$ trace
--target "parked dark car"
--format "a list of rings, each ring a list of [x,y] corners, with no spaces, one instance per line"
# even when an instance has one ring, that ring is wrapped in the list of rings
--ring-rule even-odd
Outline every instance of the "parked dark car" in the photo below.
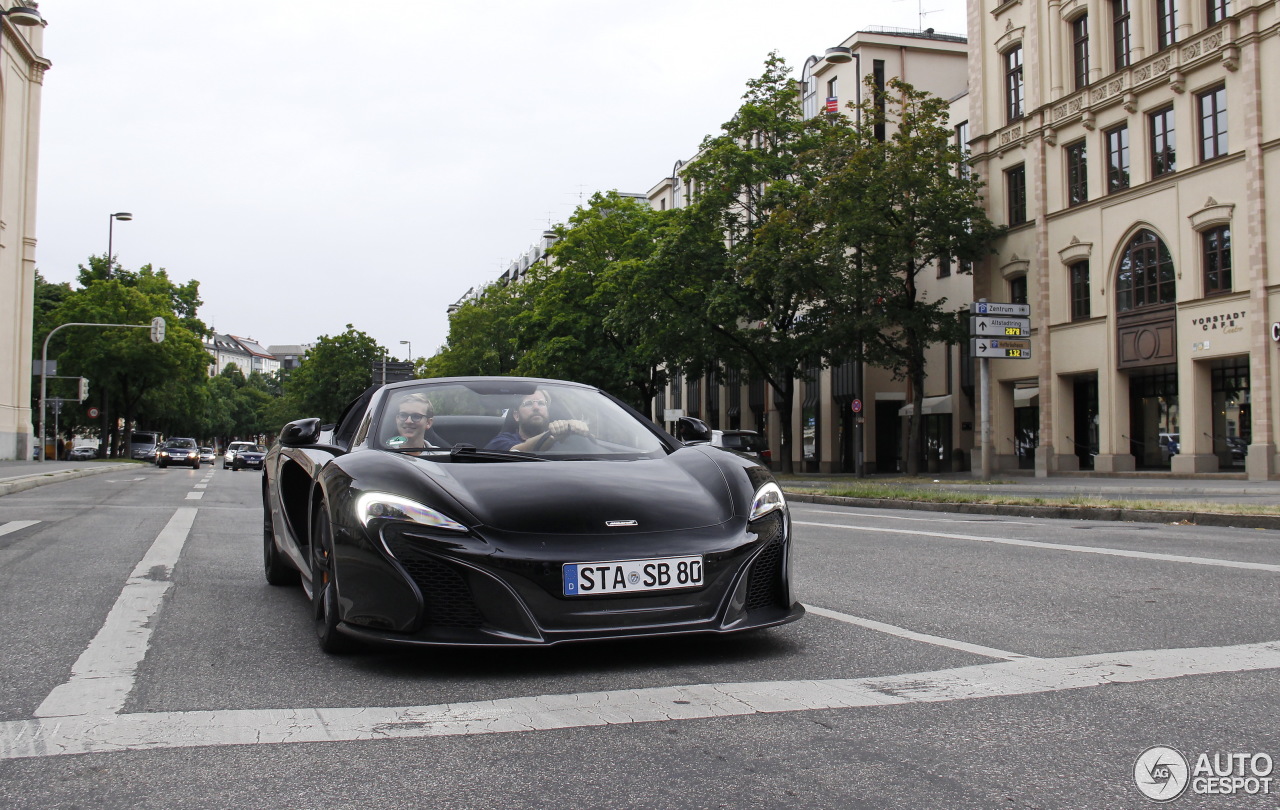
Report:
[[[231,442],[224,456],[222,466],[224,470],[230,468],[233,472],[248,468],[263,470],[263,460],[267,451],[265,447],[252,442]]]
[[[791,524],[783,493],[767,469],[749,458],[677,440],[631,409],[597,388],[568,382],[512,378],[448,378],[402,382],[371,389],[350,405],[334,429],[324,429],[317,418],[287,424],[265,460],[263,568],[271,585],[301,584],[313,607],[320,648],[338,653],[357,641],[428,645],[549,645],[572,641],[694,633],[729,633],[779,625],[802,617],[791,576]]]
[[[712,430],[709,444],[760,459],[766,463],[770,461],[771,454],[765,439],[753,430]]]
[[[173,464],[189,466],[195,469],[199,469],[201,461],[198,446],[193,438],[174,438],[165,442],[156,452],[156,465],[162,469]]]

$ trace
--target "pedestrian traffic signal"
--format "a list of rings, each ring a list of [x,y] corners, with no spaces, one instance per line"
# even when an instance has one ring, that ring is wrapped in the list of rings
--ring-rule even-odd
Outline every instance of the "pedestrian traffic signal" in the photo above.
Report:
[[[82,377],[79,378],[78,399],[81,402],[85,401],[88,397],[89,393],[89,379]]]

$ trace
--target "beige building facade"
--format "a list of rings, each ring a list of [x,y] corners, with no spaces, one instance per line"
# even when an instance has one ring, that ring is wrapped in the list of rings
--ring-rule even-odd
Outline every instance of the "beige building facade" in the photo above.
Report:
[[[1157,469],[1186,474],[1234,473],[1261,480],[1275,476],[1280,402],[1275,369],[1280,345],[1280,278],[1276,259],[1280,227],[1269,203],[1280,190],[1280,5],[1274,0],[969,0],[969,130],[974,169],[987,181],[990,218],[1010,227],[993,257],[974,270],[975,295],[994,301],[1026,302],[1031,309],[1033,360],[992,360],[993,468],[1017,466],[1016,446],[1033,446],[1036,475],[1081,470],[1112,473]]]
[[[31,405],[32,385],[33,294],[36,267],[35,250],[36,186],[41,94],[44,72],[51,65],[42,55],[43,22],[26,13],[0,16],[0,459],[31,458],[34,431]],[[37,4],[28,0],[23,6],[33,9]],[[12,4],[4,3],[7,12]]]

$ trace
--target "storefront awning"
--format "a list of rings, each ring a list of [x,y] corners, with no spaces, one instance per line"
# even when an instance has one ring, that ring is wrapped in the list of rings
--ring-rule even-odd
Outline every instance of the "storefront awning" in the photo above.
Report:
[[[948,414],[952,413],[952,395],[945,395],[947,396],[927,397],[923,400],[922,412],[924,415],[941,414]],[[900,416],[911,416],[914,412],[914,403],[909,403],[904,406],[898,412]]]

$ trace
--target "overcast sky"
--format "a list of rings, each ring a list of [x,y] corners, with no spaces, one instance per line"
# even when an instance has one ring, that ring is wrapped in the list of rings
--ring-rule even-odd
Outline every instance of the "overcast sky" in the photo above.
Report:
[[[565,0],[413,1],[261,0],[240,3],[187,0],[41,0],[45,55],[53,64],[44,81],[38,200],[38,267],[48,281],[75,281],[78,265],[107,250],[109,214],[127,210],[135,219],[113,224],[113,250],[125,268],[164,267],[175,281],[200,280],[203,320],[220,332],[255,338],[264,345],[301,343],[341,333],[349,322],[397,354],[432,355],[448,336],[446,308],[470,287],[488,282],[595,190],[646,192],[735,112],[748,79],[759,75],[768,52],[776,49],[798,74],[805,60],[868,26],[922,28],[965,34],[964,0]]]

